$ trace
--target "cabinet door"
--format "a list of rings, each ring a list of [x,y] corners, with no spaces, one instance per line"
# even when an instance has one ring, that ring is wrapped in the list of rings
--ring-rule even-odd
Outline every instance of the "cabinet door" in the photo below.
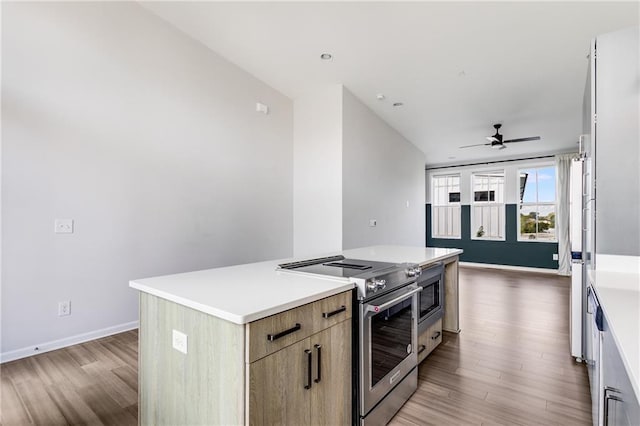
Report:
[[[418,336],[418,363],[422,362],[442,341],[442,319],[439,319],[425,330]]]
[[[310,425],[310,408],[312,387],[308,386],[314,383],[309,383],[310,377],[312,356],[309,337],[299,342],[263,358],[249,365],[249,425]]]
[[[613,426],[636,426],[640,424],[640,406],[623,361],[611,331],[605,328],[602,343],[603,347],[602,352],[603,410],[604,412],[602,416],[604,425]]]
[[[313,380],[311,408],[311,423],[315,425],[349,425],[351,421],[351,325],[351,321],[344,321],[310,337],[313,354]]]

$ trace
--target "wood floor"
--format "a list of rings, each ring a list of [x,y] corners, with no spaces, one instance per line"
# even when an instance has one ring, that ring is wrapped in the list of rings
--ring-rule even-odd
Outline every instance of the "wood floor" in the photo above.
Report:
[[[458,334],[445,333],[443,342],[419,367],[419,388],[392,421],[391,425],[461,425],[465,424],[544,425],[591,425],[591,404],[586,366],[575,362],[569,352],[569,301],[570,279],[549,274],[527,273],[474,268],[460,268],[460,316],[462,333]]]
[[[392,425],[452,425],[475,424],[534,425],[589,425],[591,421],[588,379],[584,365],[576,363],[569,355],[568,336],[569,279],[552,275],[460,267],[461,322],[462,334],[445,334],[443,342],[420,366],[419,388],[392,421]],[[137,330],[4,364],[0,368],[1,384],[1,418],[3,426],[28,424],[47,425],[74,424],[137,425]]]
[[[1,386],[1,420],[3,426],[32,424],[41,425],[137,425],[137,373],[138,331],[135,330],[0,365]]]

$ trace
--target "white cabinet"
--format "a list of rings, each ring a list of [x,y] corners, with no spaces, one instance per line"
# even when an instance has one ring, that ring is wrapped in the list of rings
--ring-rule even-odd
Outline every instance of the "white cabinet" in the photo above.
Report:
[[[603,332],[602,347],[602,393],[602,422],[603,426],[636,426],[640,424],[640,404],[627,374],[626,369],[612,334],[611,330],[607,330],[605,322],[605,331]]]
[[[595,143],[595,167],[596,227],[595,244],[597,253],[640,256],[640,240],[628,237],[640,235],[640,204],[637,197],[640,192],[640,167],[639,120],[640,86],[638,82],[639,68],[639,28],[636,26],[601,35],[596,38],[595,55],[595,87],[594,130],[592,136]]]

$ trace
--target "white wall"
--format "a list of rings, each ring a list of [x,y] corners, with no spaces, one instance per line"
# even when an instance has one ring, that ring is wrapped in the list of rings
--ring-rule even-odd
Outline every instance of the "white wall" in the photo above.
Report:
[[[292,252],[293,192],[292,101],[133,3],[4,3],[2,9],[2,353],[137,321],[137,293],[127,287],[129,279],[290,256]],[[54,218],[74,218],[75,234],[53,234]],[[57,303],[71,299],[71,316],[57,317]],[[255,113],[256,100],[270,105],[270,115]]]
[[[381,119],[341,85],[331,85],[306,93],[294,100],[294,257],[320,255],[344,249],[380,244],[394,244],[424,246],[425,242],[424,154]],[[369,219],[377,220],[377,227],[369,227]]]
[[[382,120],[345,88],[343,96],[343,167],[343,220],[342,224],[343,240],[343,248],[347,249],[378,244],[389,244],[425,246],[425,202],[424,171],[425,157],[423,153],[395,130]],[[369,227],[369,219],[376,219],[377,227]]]
[[[342,112],[342,85],[332,85],[319,88],[295,99],[294,105],[294,257],[312,256],[342,249],[342,127],[343,123]]]

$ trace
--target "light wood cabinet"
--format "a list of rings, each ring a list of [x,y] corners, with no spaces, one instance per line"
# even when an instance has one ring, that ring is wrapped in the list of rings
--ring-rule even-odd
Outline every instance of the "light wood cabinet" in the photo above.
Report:
[[[351,406],[351,353],[350,349],[351,325],[349,321],[344,321],[336,325],[250,364],[249,369],[249,425],[346,425],[350,424]]]
[[[308,338],[250,364],[249,369],[249,425],[294,425],[309,425],[311,416],[310,407],[311,396],[310,389],[305,389],[308,379],[308,355],[311,355],[310,344],[310,339]]]
[[[345,292],[244,325],[238,325],[146,293],[140,293],[139,404],[139,423],[144,425],[206,424],[261,425],[345,425],[351,422],[351,292]],[[184,354],[172,348],[172,329],[188,334],[188,353]]]
[[[352,330],[351,321],[345,321],[311,337],[315,355],[317,355],[317,345],[321,345],[321,380],[312,384],[311,423],[318,425],[347,425],[351,423],[351,376],[352,372],[351,365],[351,334]]]
[[[322,299],[316,302],[303,305],[250,323],[246,325],[247,335],[248,355],[247,362],[252,362],[277,351],[337,323],[351,318],[351,292],[347,292]]]
[[[423,361],[442,341],[442,319],[439,319],[425,330],[418,336],[418,361],[419,363]]]

